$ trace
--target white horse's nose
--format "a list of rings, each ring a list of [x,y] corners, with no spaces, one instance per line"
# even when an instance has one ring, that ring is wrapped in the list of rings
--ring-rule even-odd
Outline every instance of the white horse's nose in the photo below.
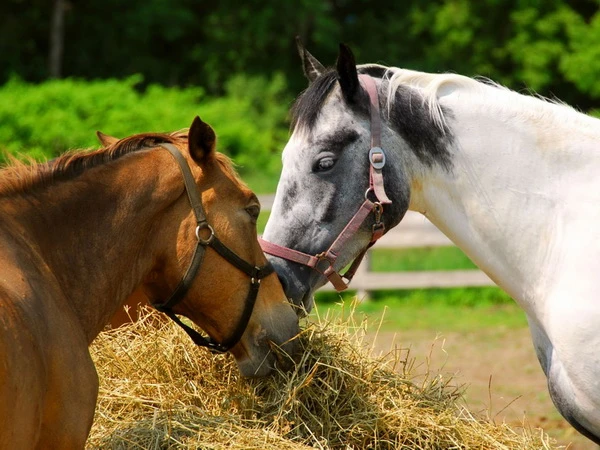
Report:
[[[309,296],[309,278],[312,272],[308,267],[302,266],[296,263],[288,261],[278,257],[267,255],[270,262],[273,265],[286,296],[293,304],[299,307],[297,311],[304,309],[312,308],[313,305],[305,304],[305,300]]]

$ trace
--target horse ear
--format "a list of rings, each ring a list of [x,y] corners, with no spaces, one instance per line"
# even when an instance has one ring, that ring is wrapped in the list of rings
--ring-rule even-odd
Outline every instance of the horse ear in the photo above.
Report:
[[[216,140],[216,136],[212,127],[201,120],[199,116],[196,116],[192,123],[188,133],[188,146],[191,157],[199,164],[206,161],[215,152]]]
[[[108,147],[115,143],[119,141],[119,139],[115,137],[105,134],[100,131],[96,132],[97,137],[100,142],[104,147]]]
[[[309,53],[303,45],[299,36],[296,36],[296,43],[298,51],[302,60],[304,74],[311,84],[319,75],[320,75],[326,70],[324,66],[311,54]]]
[[[359,79],[354,56],[349,47],[344,44],[340,44],[339,49],[339,53],[336,65],[338,74],[338,78],[344,98],[351,104],[354,100],[356,95],[359,90]]]

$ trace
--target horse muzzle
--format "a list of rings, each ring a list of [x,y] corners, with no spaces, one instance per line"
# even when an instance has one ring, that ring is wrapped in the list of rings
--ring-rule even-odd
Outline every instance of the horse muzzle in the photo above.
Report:
[[[313,294],[316,287],[315,283],[319,282],[319,274],[307,267],[286,260],[277,256],[267,255],[267,257],[276,272],[286,297],[294,306],[298,316],[302,317],[311,311],[314,304],[314,298]]]
[[[299,347],[297,338],[299,331],[296,318],[295,320],[296,326],[280,330],[272,330],[268,332],[263,328],[259,326],[256,330],[249,330],[240,343],[232,351],[238,365],[240,372],[244,377],[251,378],[255,378],[267,376],[275,370],[287,371],[293,368],[297,357]]]

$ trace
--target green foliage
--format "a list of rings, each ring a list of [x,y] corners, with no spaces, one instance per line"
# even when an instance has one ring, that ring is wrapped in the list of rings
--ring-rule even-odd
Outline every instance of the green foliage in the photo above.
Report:
[[[564,37],[565,27],[579,17],[566,7],[562,7],[546,14],[533,6],[512,12],[511,16],[515,29],[515,33],[508,43],[507,48],[513,62],[518,63],[514,76],[535,90],[541,90],[551,85],[556,74],[556,68],[562,54],[566,52],[567,43]]]
[[[470,333],[485,329],[522,329],[527,327],[526,317],[521,308],[514,303],[492,304],[485,303],[466,306],[447,302],[444,297],[430,297],[426,303],[414,302],[410,299],[399,299],[395,297],[391,297],[383,301],[361,303],[356,306],[354,314],[358,317],[365,316],[370,323],[381,322],[381,330],[432,330],[444,334],[450,332],[466,332]],[[324,317],[331,313],[334,318],[338,315],[347,315],[352,306],[352,298],[335,304],[317,301],[316,310],[312,314]]]
[[[232,156],[243,174],[256,169],[261,171],[263,177],[269,174],[272,178],[280,169],[280,153],[288,138],[288,127],[286,119],[291,100],[287,95],[285,80],[281,74],[277,74],[268,80],[261,77],[249,78],[237,75],[225,84],[226,95],[203,102],[200,109],[202,118],[215,127],[219,140],[220,150]]]
[[[23,153],[51,158],[68,149],[99,147],[94,131],[99,130],[121,137],[138,132],[175,130],[188,126],[198,112],[202,91],[198,89],[169,89],[155,85],[150,86],[143,94],[134,89],[142,78],[135,76],[122,81],[115,80],[87,81],[73,79],[53,80],[37,85],[28,84],[16,78],[12,79],[0,89],[0,144],[11,153]]]
[[[52,80],[39,84],[28,84],[14,77],[0,88],[0,148],[14,154],[24,153],[35,158],[51,158],[68,149],[99,147],[94,131],[99,130],[117,137],[124,137],[135,133],[173,131],[188,127],[194,117],[198,114],[215,128],[219,142],[219,149],[233,157],[238,164],[242,173],[258,170],[274,175],[279,169],[279,158],[272,155],[279,153],[287,138],[286,112],[289,106],[284,79],[279,73],[270,78],[235,76],[226,83],[226,95],[217,98],[207,97],[201,88],[169,88],[154,84],[141,89],[142,76],[137,75],[120,81],[116,79],[88,81],[77,79]]]
[[[595,99],[600,98],[600,62],[598,40],[600,36],[600,3],[596,0],[444,0],[388,2],[381,0],[346,0],[340,1],[302,0],[291,2],[268,0],[197,2],[189,0],[89,0],[85,2],[65,2],[63,75],[90,79],[115,77],[124,78],[141,72],[146,82],[183,86],[198,85],[212,95],[223,94],[231,77],[241,73],[270,78],[274,72],[282,72],[291,92],[296,93],[306,86],[295,47],[294,37],[300,34],[309,49],[326,65],[333,65],[340,41],[353,47],[359,63],[372,62],[436,72],[451,71],[471,76],[481,74],[515,89],[530,88],[544,95],[557,97],[586,110],[599,106]],[[40,81],[48,77],[48,46],[55,1],[31,0],[24,9],[22,0],[0,1],[0,53],[4,56],[0,69],[0,84],[15,73],[27,80]]]
[[[564,52],[560,61],[560,67],[568,80],[575,84],[580,91],[596,98],[600,98],[600,48],[597,43],[600,42],[600,13],[596,13],[589,22],[584,21],[582,17],[573,17],[569,24],[567,31],[569,38],[569,46],[568,51]]]

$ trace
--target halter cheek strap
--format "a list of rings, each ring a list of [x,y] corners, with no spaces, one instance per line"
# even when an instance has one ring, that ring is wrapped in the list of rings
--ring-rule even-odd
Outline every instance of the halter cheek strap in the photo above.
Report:
[[[370,76],[360,74],[359,79],[369,96],[370,104],[371,148],[369,152],[370,172],[370,187],[374,192],[376,197],[381,204],[392,204],[391,200],[387,196],[384,187],[382,170],[386,163],[386,156],[381,147],[381,120],[377,87],[374,79]]]
[[[170,297],[163,302],[151,304],[156,309],[164,313],[182,328],[197,345],[206,347],[215,352],[222,353],[227,352],[238,343],[247,327],[255,305],[262,279],[274,272],[273,268],[269,263],[260,267],[251,264],[244,260],[220,241],[209,224],[204,213],[199,191],[186,160],[176,147],[171,144],[166,143],[159,145],[171,153],[177,162],[183,176],[185,188],[197,223],[196,232],[197,244],[191,261],[183,277]],[[236,327],[232,334],[222,342],[218,342],[209,337],[205,337],[189,326],[181,321],[172,308],[184,299],[201,266],[207,246],[210,247],[228,262],[250,278],[250,287],[244,303],[244,309]],[[211,234],[205,239],[200,236],[201,230],[208,230]]]
[[[385,232],[385,227],[381,219],[383,212],[383,205],[392,203],[385,191],[382,170],[386,163],[386,156],[381,147],[381,121],[376,81],[370,76],[360,74],[359,79],[368,94],[370,107],[371,147],[368,155],[369,161],[369,188],[365,194],[365,200],[351,219],[329,248],[325,251],[316,255],[311,255],[272,243],[259,238],[260,244],[264,252],[276,256],[310,267],[324,275],[334,286],[338,292],[346,290],[367,251]],[[361,251],[348,270],[343,275],[334,269],[334,264],[345,245],[359,230],[364,222],[370,214],[374,214],[375,222],[371,231],[372,235],[369,244]],[[372,191],[377,201],[371,201],[368,196]]]

